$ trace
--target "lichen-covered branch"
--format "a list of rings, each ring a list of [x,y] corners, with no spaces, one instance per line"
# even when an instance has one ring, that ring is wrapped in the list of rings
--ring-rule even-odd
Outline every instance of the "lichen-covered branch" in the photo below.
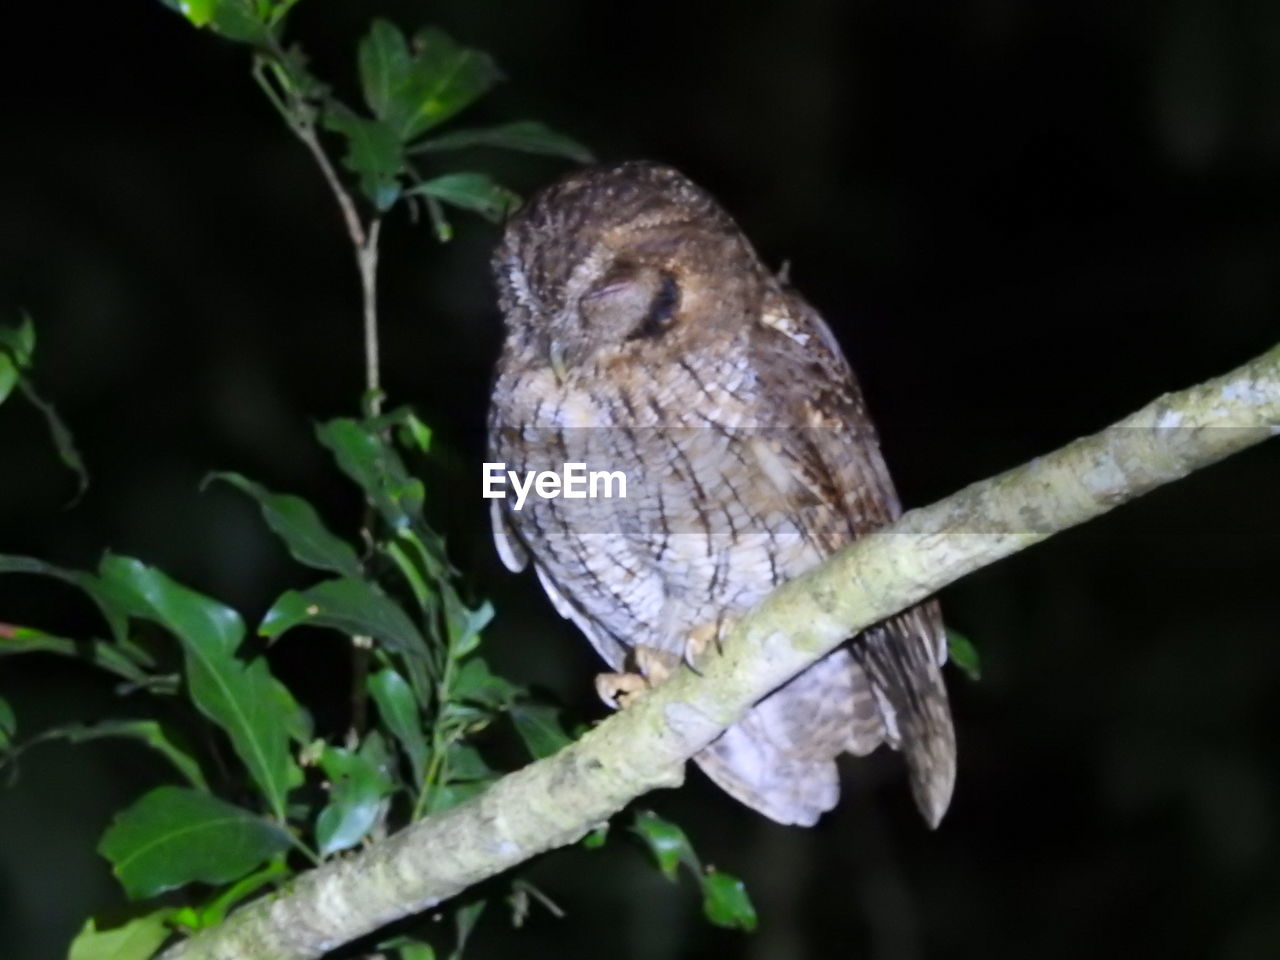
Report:
[[[1107,429],[902,517],[886,530],[862,539],[811,572],[779,588],[736,627],[723,652],[698,675],[685,671],[554,756],[509,775],[474,800],[416,824],[361,853],[305,873],[288,889],[246,906],[220,925],[171,948],[165,960],[298,960],[316,957],[393,920],[424,909],[544,851],[570,843],[647,791],[681,784],[685,762],[756,701],[856,632],[926,597],[960,577],[1280,432],[1280,351],[1278,347],[1223,377],[1161,398]]]

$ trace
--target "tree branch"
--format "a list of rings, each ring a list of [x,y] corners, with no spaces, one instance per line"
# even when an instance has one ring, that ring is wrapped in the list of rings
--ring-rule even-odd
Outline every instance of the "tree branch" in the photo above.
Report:
[[[779,588],[737,625],[723,651],[698,677],[686,670],[629,708],[605,721],[560,753],[515,772],[469,802],[420,822],[350,858],[337,860],[300,876],[290,888],[246,906],[221,924],[169,949],[165,960],[300,960],[320,955],[398,918],[425,909],[544,851],[572,843],[635,798],[655,788],[680,785],[685,762],[762,697],[860,630],[930,595],[960,577],[1280,432],[1280,352],[1280,346],[1221,378],[1160,398],[1111,427],[993,478],[977,483],[929,507],[909,512],[891,527],[858,541],[807,574]]]

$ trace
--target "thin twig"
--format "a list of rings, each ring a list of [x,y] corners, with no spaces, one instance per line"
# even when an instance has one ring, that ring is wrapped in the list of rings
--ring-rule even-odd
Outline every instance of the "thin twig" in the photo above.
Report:
[[[376,417],[381,409],[381,393],[379,363],[379,345],[377,319],[376,282],[379,254],[379,241],[382,222],[381,218],[376,217],[371,220],[366,241],[356,252],[362,284],[366,373],[366,390],[369,397],[369,414]]]

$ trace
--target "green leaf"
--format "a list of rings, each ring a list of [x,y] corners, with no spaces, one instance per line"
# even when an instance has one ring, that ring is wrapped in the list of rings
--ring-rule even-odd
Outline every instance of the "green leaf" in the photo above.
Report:
[[[683,863],[696,875],[701,876],[700,863],[684,831],[677,825],[660,817],[650,810],[637,811],[631,830],[643,840],[653,854],[662,873],[671,881],[676,881],[679,865]]]
[[[66,569],[35,558],[0,554],[0,574],[13,573],[46,576],[75,586],[87,593],[102,613],[106,622],[119,645],[121,654],[142,665],[150,665],[154,662],[146,653],[128,641],[127,621],[129,617],[144,615],[147,608],[129,591],[86,572]]]
[[[8,750],[12,743],[13,736],[16,732],[16,717],[9,702],[0,696],[0,755]]]
[[[378,210],[384,212],[392,207],[400,195],[399,175],[404,168],[404,154],[402,145],[395,131],[385,122],[362,117],[336,101],[330,101],[323,114],[325,127],[343,135],[347,141],[347,152],[343,159],[344,166],[358,175],[361,189]]]
[[[376,948],[380,951],[393,951],[397,953],[400,960],[436,960],[436,954],[431,945],[417,938],[401,935],[379,943]]]
[[[461,960],[467,943],[486,905],[487,901],[478,901],[456,909],[454,914],[456,937],[456,946],[450,956],[450,960]]]
[[[199,766],[189,753],[175,743],[159,722],[152,720],[131,720],[124,719],[102,721],[95,724],[70,724],[49,729],[24,744],[24,749],[37,743],[63,739],[75,745],[94,740],[115,737],[138,740],[163,755],[194,788],[207,791],[209,787]]]
[[[386,109],[386,118],[402,141],[409,141],[456,115],[489,90],[502,76],[491,57],[482,51],[462,46],[437,28],[427,28],[414,36],[412,65],[403,82],[393,93]]]
[[[581,163],[591,163],[594,159],[592,153],[576,140],[555,131],[540,121],[525,120],[513,122],[492,127],[456,130],[413,144],[408,151],[413,154],[437,152],[478,147],[489,147],[538,154],[559,156]]]
[[[423,730],[421,713],[413,692],[408,683],[394,669],[386,668],[370,676],[367,681],[367,688],[377,707],[384,724],[400,742],[411,764],[415,792],[423,787],[429,751]]]
[[[551,755],[573,742],[560,723],[558,709],[549,705],[518,703],[509,708],[510,715],[518,733],[533,759],[540,759]]]
[[[499,184],[486,174],[474,172],[463,172],[443,175],[417,184],[406,191],[406,195],[425,195],[446,203],[477,213],[490,220],[498,223],[519,205],[519,196]]]
[[[259,484],[236,473],[220,472],[208,474],[204,483],[220,479],[252,497],[258,504],[268,525],[285,543],[291,555],[300,563],[314,568],[328,570],[350,577],[360,577],[361,567],[356,551],[351,545],[328,530],[312,505],[304,499],[293,495],[273,493]]]
[[[99,930],[96,920],[90,916],[69,946],[68,960],[149,960],[171,933],[166,921],[174,914],[173,908],[166,907],[132,919],[117,928]]]
[[[165,6],[183,15],[189,22],[198,27],[209,25],[220,0],[160,0]]]
[[[274,639],[299,624],[333,628],[349,635],[373,637],[388,648],[409,656],[426,657],[426,643],[419,631],[400,606],[372,582],[348,577],[324,581],[303,591],[289,591],[281,595],[266,614],[259,629],[260,635]]]
[[[286,0],[280,3],[256,4],[251,0],[162,0],[163,4],[183,15],[189,22],[198,27],[209,27],[229,39],[254,44],[264,44],[271,38],[268,24],[278,22],[283,13],[295,0]],[[265,21],[259,12],[269,15]]]
[[[5,354],[0,354],[0,404],[11,394],[14,387],[19,382],[19,374],[16,366],[9,356]]]
[[[0,326],[0,356],[8,356],[13,362],[13,366],[20,370],[32,366],[36,342],[34,325],[29,315],[24,313],[22,322],[18,327]]]
[[[597,849],[601,848],[606,844],[609,828],[608,822],[605,822],[592,829],[582,840],[582,846],[587,849]]]
[[[148,617],[168,629],[181,641],[185,656],[186,676],[192,699],[201,712],[225,730],[273,812],[282,821],[285,815],[285,799],[290,789],[301,784],[303,775],[289,752],[289,738],[305,739],[307,720],[287,689],[272,675],[263,657],[245,663],[234,655],[244,635],[243,621],[235,611],[174,581],[161,572],[129,557],[107,556],[101,565],[102,578],[130,589],[148,608]]]
[[[347,418],[338,418],[317,426],[317,435],[321,443],[332,451],[340,469],[361,486],[368,501],[394,530],[406,529],[421,515],[424,493],[421,482],[409,474],[399,456],[373,432],[357,421]]]
[[[31,653],[50,653],[86,660],[125,679],[134,686],[162,693],[173,693],[175,685],[170,677],[150,674],[142,670],[114,644],[99,640],[78,641],[53,635],[37,629],[18,625],[0,624],[0,656]]]
[[[263,868],[245,877],[217,895],[197,911],[187,909],[194,915],[183,919],[184,923],[194,929],[202,929],[214,926],[221,922],[232,907],[262,887],[291,873],[283,855],[277,855]]]
[[[424,453],[429,452],[432,435],[431,429],[418,418],[411,407],[403,406],[365,421],[366,429],[376,434],[389,428],[397,428],[397,439],[404,448]]]
[[[398,27],[383,18],[374,18],[369,32],[361,41],[358,48],[359,71],[365,99],[375,116],[385,120],[397,91],[407,83],[412,63],[407,41]]]
[[[286,831],[248,811],[200,791],[167,786],[154,789],[118,815],[99,843],[99,852],[113,864],[113,870],[132,899],[152,896],[194,881],[217,884],[235,881],[292,843]]]
[[[522,688],[491,672],[483,659],[474,657],[462,663],[455,676],[450,692],[450,699],[470,701],[491,708],[496,708],[507,705],[523,692]]]
[[[491,781],[495,774],[475,748],[465,744],[455,742],[449,745],[447,752],[447,760],[448,780],[455,782]]]
[[[460,660],[475,651],[479,645],[482,631],[491,621],[494,615],[492,604],[487,601],[483,602],[475,609],[470,609],[463,604],[453,589],[446,589],[443,594],[450,641],[450,655],[456,660]]]
[[[947,627],[946,633],[949,653],[949,658],[970,680],[977,681],[981,679],[981,664],[978,651],[971,641],[963,634]]]
[[[384,798],[392,792],[394,785],[386,772],[364,752],[355,752],[327,744],[319,762],[330,782],[330,801],[317,817],[316,836],[319,854],[325,856],[355,846],[376,824],[382,808]]]
[[[438,786],[433,789],[426,805],[425,813],[433,815],[457,806],[483,792],[494,780],[490,780],[453,783]]]
[[[756,912],[742,881],[731,874],[711,870],[701,876],[704,915],[716,926],[739,929],[750,932],[758,925]]]

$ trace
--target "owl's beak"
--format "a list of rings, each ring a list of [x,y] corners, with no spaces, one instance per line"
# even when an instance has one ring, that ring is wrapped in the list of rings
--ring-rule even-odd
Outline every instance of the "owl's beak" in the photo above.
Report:
[[[548,352],[549,363],[558,383],[563,382],[566,376],[567,369],[565,361],[565,349],[559,341],[553,339],[549,342]]]

